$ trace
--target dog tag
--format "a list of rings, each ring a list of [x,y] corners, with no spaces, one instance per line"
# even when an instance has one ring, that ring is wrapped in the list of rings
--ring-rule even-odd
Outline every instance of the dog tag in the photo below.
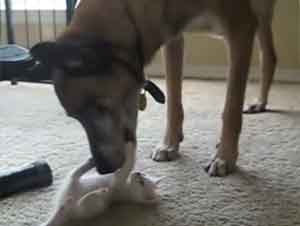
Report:
[[[144,90],[141,94],[140,92],[139,103],[139,109],[140,111],[144,111],[146,109],[147,103],[147,99],[145,91]]]

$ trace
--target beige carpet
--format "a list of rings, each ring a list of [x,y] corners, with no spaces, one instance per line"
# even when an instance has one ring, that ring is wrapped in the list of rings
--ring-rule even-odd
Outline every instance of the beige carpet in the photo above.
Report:
[[[283,112],[245,116],[240,148],[239,170],[234,174],[225,178],[209,178],[202,168],[214,153],[220,127],[220,115],[224,99],[225,83],[186,80],[184,84],[185,124],[185,140],[181,145],[182,158],[176,162],[156,163],[149,159],[150,153],[162,138],[165,119],[164,107],[151,101],[146,112],[140,113],[138,134],[139,140],[139,147],[137,169],[155,176],[166,176],[160,186],[161,204],[154,209],[140,206],[121,206],[113,208],[110,213],[88,222],[77,222],[69,225],[92,226],[285,226],[300,225],[300,85],[274,85],[271,95],[271,106]],[[78,123],[65,116],[55,97],[51,86],[42,86],[23,84],[16,87],[12,87],[3,82],[0,86],[0,171],[41,159],[48,161],[54,172],[55,183],[51,187],[19,195],[0,201],[0,226],[37,226],[46,219],[52,206],[51,201],[67,172],[88,157],[89,153],[85,135]],[[250,85],[247,96],[253,98],[257,90],[257,85]],[[164,87],[162,82],[158,82]]]

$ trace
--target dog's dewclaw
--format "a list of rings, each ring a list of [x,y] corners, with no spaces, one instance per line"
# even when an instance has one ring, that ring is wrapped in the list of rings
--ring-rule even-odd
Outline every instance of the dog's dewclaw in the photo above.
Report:
[[[141,93],[140,95],[139,102],[139,110],[144,111],[146,109],[147,105],[147,101],[146,94],[145,93]]]

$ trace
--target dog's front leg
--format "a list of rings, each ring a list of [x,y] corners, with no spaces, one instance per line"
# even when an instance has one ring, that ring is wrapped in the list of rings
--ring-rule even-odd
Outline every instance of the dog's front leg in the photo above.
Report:
[[[221,133],[221,140],[216,155],[206,169],[210,176],[224,176],[232,172],[235,168],[238,155],[238,146],[242,123],[242,113],[247,79],[252,52],[255,29],[255,23],[253,20],[253,24],[249,23],[242,28],[241,25],[239,30],[230,32],[227,38],[229,48],[230,60],[230,67],[227,90],[225,106],[223,114],[223,125]]]
[[[184,43],[183,36],[181,36],[171,41],[164,47],[163,52],[163,57],[165,60],[166,75],[167,97],[167,122],[165,136],[162,145],[157,148],[152,154],[152,159],[156,161],[170,161],[176,159],[179,155],[179,145],[183,138],[183,134],[182,130],[183,120],[182,92],[182,77],[183,59]]]

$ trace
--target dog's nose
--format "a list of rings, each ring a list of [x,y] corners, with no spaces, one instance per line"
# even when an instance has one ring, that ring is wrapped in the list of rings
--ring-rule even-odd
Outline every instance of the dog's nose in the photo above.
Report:
[[[102,174],[106,174],[113,173],[118,169],[121,167],[116,167],[115,165],[105,162],[107,163],[102,162],[100,165],[96,165],[96,169],[98,173]]]
[[[102,174],[106,174],[113,173],[120,168],[121,168],[124,162],[124,158],[121,157],[116,159],[109,159],[105,158],[101,157],[103,158],[96,158],[94,159],[96,163],[96,169],[98,173]]]

